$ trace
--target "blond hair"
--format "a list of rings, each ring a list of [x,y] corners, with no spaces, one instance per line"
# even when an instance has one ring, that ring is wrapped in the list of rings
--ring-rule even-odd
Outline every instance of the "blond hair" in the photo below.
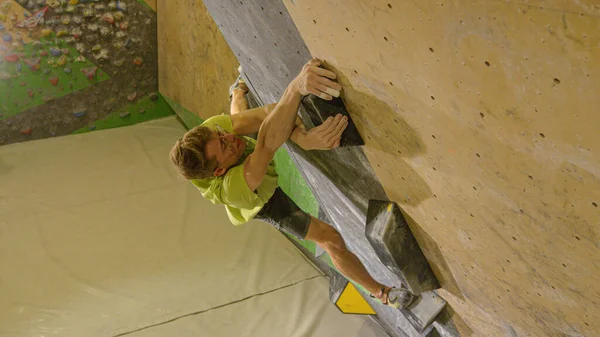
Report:
[[[187,179],[203,179],[213,176],[213,171],[216,164],[214,160],[210,161],[205,158],[204,153],[205,148],[212,135],[211,129],[201,126],[197,126],[187,132],[183,137],[178,139],[170,152],[170,160],[176,167],[181,175]]]

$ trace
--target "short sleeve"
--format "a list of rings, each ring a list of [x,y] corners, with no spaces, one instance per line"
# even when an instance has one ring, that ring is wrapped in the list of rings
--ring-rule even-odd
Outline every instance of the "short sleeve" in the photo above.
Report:
[[[219,126],[225,131],[229,133],[234,133],[233,128],[231,117],[232,116],[222,114],[221,115],[217,115],[209,118],[202,123],[201,126],[205,126],[214,129],[217,125]]]
[[[227,193],[222,193],[221,195],[224,203],[237,208],[246,209],[251,209],[263,206],[264,203],[258,195],[249,188],[243,174],[243,165],[238,165],[238,166],[231,168],[224,177],[221,188],[227,191]]]

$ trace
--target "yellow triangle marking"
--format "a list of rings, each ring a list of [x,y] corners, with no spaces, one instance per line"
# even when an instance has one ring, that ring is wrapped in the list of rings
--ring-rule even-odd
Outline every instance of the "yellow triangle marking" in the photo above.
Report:
[[[346,286],[342,292],[336,304],[340,310],[344,313],[349,314],[368,314],[372,315],[376,314],[376,313],[369,304],[362,296],[356,288],[351,282],[348,282]]]

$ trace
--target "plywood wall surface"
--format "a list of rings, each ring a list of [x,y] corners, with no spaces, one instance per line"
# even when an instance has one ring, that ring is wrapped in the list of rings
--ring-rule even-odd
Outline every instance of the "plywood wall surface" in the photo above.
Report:
[[[284,1],[312,55],[325,59],[344,85],[344,99],[366,143],[365,151],[388,196],[403,207],[430,262],[445,286],[440,293],[448,300],[463,336],[594,336],[600,329],[600,284],[600,190],[600,95],[600,8],[592,2],[506,1],[411,2],[357,1]],[[427,249],[431,239],[440,250]]]
[[[165,0],[157,0],[158,28],[159,68],[159,89],[162,94],[178,102],[187,109],[205,118],[225,112],[229,112],[228,89],[238,75],[237,70],[238,62],[219,30],[217,26],[201,1]]]

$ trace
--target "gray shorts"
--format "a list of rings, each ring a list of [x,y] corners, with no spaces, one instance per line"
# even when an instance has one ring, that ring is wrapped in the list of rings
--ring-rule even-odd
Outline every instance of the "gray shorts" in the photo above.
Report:
[[[255,219],[261,220],[270,224],[279,230],[294,236],[299,239],[304,239],[308,231],[311,219],[310,215],[299,208],[289,196],[287,196],[278,186],[273,195],[256,216]]]

